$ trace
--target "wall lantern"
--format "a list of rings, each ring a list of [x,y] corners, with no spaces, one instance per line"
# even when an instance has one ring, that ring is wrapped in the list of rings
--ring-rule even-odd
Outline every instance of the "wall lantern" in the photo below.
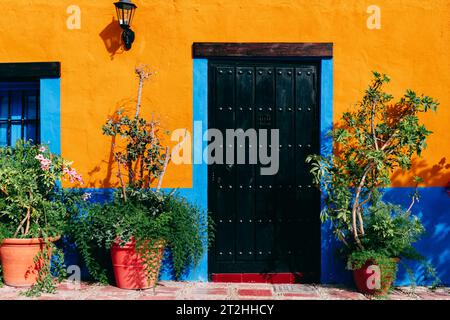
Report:
[[[124,43],[126,51],[130,49],[135,38],[135,33],[130,29],[131,25],[134,15],[137,6],[130,1],[132,0],[121,0],[114,3],[116,10],[118,19],[120,25],[123,30],[122,35],[122,39]]]

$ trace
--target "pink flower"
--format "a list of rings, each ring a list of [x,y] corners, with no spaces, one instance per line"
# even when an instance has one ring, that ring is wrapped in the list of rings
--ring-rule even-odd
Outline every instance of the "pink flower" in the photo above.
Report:
[[[75,181],[81,184],[83,184],[83,180],[81,175],[77,173],[76,169],[65,167],[63,169],[63,173],[68,176],[68,177],[71,182],[72,183],[76,182]]]
[[[45,153],[46,149],[44,146],[42,146],[38,149],[39,151],[39,152],[43,153],[44,151]]]
[[[47,171],[49,170],[52,163],[52,161],[48,159],[46,159],[41,153],[34,158],[40,161],[41,169],[45,171]]]

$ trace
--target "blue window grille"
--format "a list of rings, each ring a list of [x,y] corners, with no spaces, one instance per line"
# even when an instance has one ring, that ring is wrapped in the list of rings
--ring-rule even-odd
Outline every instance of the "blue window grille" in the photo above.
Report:
[[[39,81],[31,81],[29,82],[0,82],[0,146],[14,146],[17,140],[22,139],[31,140],[35,143],[40,143],[40,85]]]

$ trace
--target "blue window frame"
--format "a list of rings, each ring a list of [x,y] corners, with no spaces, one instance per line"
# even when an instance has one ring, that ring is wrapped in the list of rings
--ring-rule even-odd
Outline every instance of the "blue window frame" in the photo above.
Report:
[[[20,139],[31,140],[35,143],[40,143],[40,83],[38,79],[37,81],[17,82],[19,81],[0,82],[0,146],[11,146],[15,145],[16,141]]]

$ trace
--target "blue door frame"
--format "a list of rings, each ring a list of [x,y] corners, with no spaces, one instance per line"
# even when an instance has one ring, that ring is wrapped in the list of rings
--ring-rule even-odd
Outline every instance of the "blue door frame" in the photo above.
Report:
[[[320,109],[321,129],[320,136],[321,146],[320,150],[322,155],[328,155],[332,150],[332,140],[326,135],[332,127],[333,111],[333,58],[324,58],[320,59],[321,65],[321,90]],[[201,122],[204,131],[208,128],[208,59],[200,58],[193,58],[193,118],[194,124]],[[333,242],[331,230],[325,225],[321,229],[322,246],[321,247],[321,282],[326,283],[331,281],[332,274],[333,248],[330,248],[328,244]],[[207,196],[207,164],[194,164],[193,190],[203,190],[197,195],[197,199],[204,209],[208,209]],[[198,163],[195,159],[201,159],[204,148],[206,148],[206,143],[203,139],[203,131],[194,129],[194,162]],[[208,279],[207,255],[206,253],[201,266],[201,279]]]

